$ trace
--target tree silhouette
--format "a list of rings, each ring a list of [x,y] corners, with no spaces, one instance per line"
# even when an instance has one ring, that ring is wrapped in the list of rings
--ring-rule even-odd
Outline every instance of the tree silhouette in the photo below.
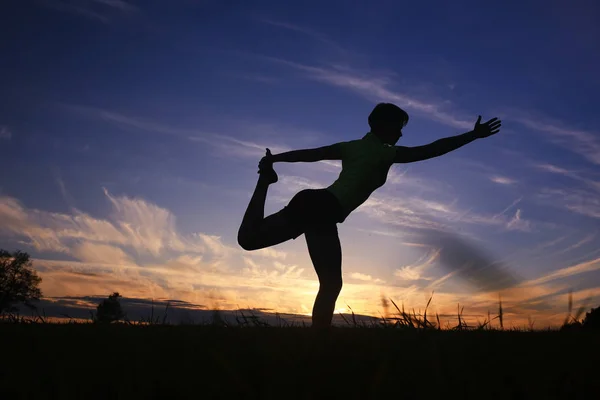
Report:
[[[583,320],[582,325],[584,329],[589,329],[600,330],[600,307],[596,307],[598,308],[592,308],[590,312],[588,312]]]
[[[110,323],[124,318],[125,314],[121,306],[120,299],[122,296],[117,292],[115,292],[102,301],[97,307],[97,311],[96,315],[95,322],[102,323]]]
[[[13,304],[20,303],[24,303],[27,307],[36,308],[30,301],[38,301],[42,294],[39,286],[41,279],[32,268],[32,263],[28,254],[18,250],[13,253],[0,249],[0,315],[6,312],[17,311]]]

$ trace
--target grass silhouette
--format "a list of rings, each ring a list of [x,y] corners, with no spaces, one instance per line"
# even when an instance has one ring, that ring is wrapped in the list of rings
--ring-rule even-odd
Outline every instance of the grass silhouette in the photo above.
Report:
[[[161,318],[152,311],[150,316],[141,320],[109,324],[75,323],[49,324],[43,314],[30,319],[14,316],[0,324],[0,343],[4,343],[0,365],[0,399],[55,398],[59,399],[90,398],[210,398],[294,399],[331,398],[437,398],[450,395],[462,398],[589,398],[600,389],[597,379],[597,361],[600,356],[600,336],[595,332],[572,329],[527,330],[503,329],[502,305],[499,300],[498,314],[475,325],[468,325],[462,317],[464,307],[458,305],[456,326],[441,327],[438,315],[433,322],[427,313],[431,297],[422,313],[411,311],[389,299],[394,308],[392,315],[368,322],[359,320],[349,306],[350,314],[341,316],[346,325],[335,327],[324,334],[280,318],[275,325],[263,321],[249,310],[240,310],[233,321],[229,321],[216,310],[211,320],[200,324],[169,325],[166,312]],[[572,315],[572,299],[565,326],[572,326],[580,314]]]

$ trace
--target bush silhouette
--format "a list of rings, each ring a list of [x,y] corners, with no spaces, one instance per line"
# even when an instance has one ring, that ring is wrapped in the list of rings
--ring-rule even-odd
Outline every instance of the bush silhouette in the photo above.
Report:
[[[95,322],[100,323],[111,323],[115,321],[119,321],[120,319],[124,318],[125,314],[121,306],[120,299],[122,297],[117,291],[101,302],[97,307],[97,311],[96,315]]]
[[[584,329],[589,329],[600,330],[600,307],[596,307],[598,308],[592,308],[590,312],[588,312],[583,320],[582,325]]]
[[[0,315],[6,312],[10,312],[17,311],[13,304],[22,303],[31,308],[35,308],[31,301],[38,301],[42,294],[39,286],[41,279],[32,268],[32,263],[28,254],[17,250],[12,254],[5,250],[0,249]]]

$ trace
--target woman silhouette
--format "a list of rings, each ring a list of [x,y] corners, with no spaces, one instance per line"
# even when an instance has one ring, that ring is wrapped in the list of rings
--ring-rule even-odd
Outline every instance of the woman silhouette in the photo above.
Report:
[[[361,139],[338,143],[318,148],[298,150],[272,155],[269,149],[259,163],[259,179],[238,231],[238,243],[244,249],[250,251],[273,246],[304,234],[310,256],[318,277],[320,286],[312,312],[312,326],[317,329],[330,327],[336,301],[342,287],[342,256],[337,224],[343,222],[349,214],[368,199],[372,192],[384,184],[390,167],[395,163],[409,163],[428,159],[442,155],[459,148],[479,138],[486,138],[498,132],[502,122],[495,117],[482,125],[480,115],[472,131],[438,140],[427,145],[412,147],[395,146],[409,118],[405,111],[391,103],[378,103],[367,118],[371,130]],[[276,162],[314,162],[322,160],[342,160],[342,169],[337,180],[327,188],[303,190],[296,194],[282,210],[264,218],[264,209],[268,187],[279,179],[272,165]]]

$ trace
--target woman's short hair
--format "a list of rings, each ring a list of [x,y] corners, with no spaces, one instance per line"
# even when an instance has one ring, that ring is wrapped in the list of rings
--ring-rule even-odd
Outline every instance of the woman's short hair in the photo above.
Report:
[[[408,123],[409,117],[406,111],[391,103],[379,103],[373,109],[368,118],[368,123],[371,128],[398,123],[403,127]]]

